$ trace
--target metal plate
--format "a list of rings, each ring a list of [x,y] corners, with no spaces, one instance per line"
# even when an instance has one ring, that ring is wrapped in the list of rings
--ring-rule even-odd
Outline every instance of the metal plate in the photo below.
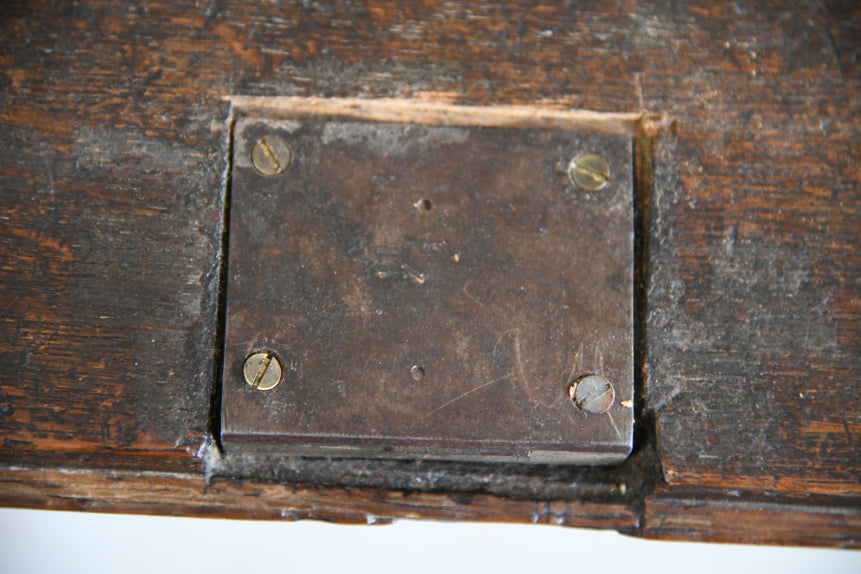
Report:
[[[632,150],[630,136],[463,126],[453,127],[375,122],[346,118],[242,118],[237,119],[234,132],[221,439],[226,449],[254,447],[285,454],[574,463],[605,463],[622,460],[631,451],[633,422],[632,277],[633,266]],[[603,414],[586,413],[572,401],[572,384],[589,373],[603,375],[615,389],[615,401]],[[571,160],[586,152],[601,155],[610,166],[610,182],[600,191],[583,191],[569,178]],[[280,384],[265,392],[251,387],[243,375],[244,359],[259,351],[270,352],[284,369]],[[252,165],[254,145],[272,136],[280,136],[292,150],[292,163],[278,175],[264,175]]]

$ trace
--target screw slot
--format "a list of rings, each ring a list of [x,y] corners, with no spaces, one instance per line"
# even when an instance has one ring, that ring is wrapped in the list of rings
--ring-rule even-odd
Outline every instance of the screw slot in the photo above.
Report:
[[[293,153],[290,147],[282,138],[272,135],[267,135],[259,140],[254,146],[251,151],[251,160],[253,165],[260,173],[270,176],[281,174],[289,167],[293,159]]]
[[[282,376],[282,368],[280,363],[273,353],[269,352],[257,352],[246,358],[243,367],[243,374],[246,382],[255,389],[263,391],[273,389],[280,383]]]
[[[615,390],[609,381],[600,375],[590,374],[582,377],[575,381],[569,389],[569,394],[574,404],[583,411],[596,414],[600,414],[606,412],[613,404],[615,400]]]
[[[594,154],[585,154],[573,159],[569,165],[569,178],[579,187],[587,191],[597,191],[603,189],[607,184],[609,180],[610,174],[609,166],[606,160],[599,156]]]

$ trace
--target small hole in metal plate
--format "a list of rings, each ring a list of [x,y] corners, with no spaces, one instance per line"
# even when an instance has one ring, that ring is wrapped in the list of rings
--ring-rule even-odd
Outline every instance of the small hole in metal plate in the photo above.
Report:
[[[432,208],[432,202],[427,199],[420,199],[414,204],[415,208],[422,212],[429,212]]]

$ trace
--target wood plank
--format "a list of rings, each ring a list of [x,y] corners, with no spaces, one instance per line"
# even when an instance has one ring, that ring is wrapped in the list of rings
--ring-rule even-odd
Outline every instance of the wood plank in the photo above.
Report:
[[[642,533],[646,538],[675,540],[682,539],[728,543],[761,544],[787,544],[811,546],[831,546],[856,549],[860,547],[861,517],[857,503],[841,504],[833,499],[799,499],[793,502],[781,502],[738,493],[727,495],[726,491],[708,492],[708,489],[687,490],[676,488],[674,493],[656,493],[646,499],[647,522],[643,526]]]
[[[419,518],[454,521],[459,520],[545,524],[611,529],[631,529],[637,525],[636,512],[629,505],[579,501],[543,501],[507,500],[489,495],[455,496],[446,494],[398,492],[387,490],[356,490],[341,488],[319,488],[286,484],[221,479],[206,486],[202,478],[180,473],[153,473],[81,470],[72,472],[55,470],[21,471],[2,468],[0,474],[0,504],[60,510],[82,510],[100,512],[131,512],[139,514],[180,514],[184,516],[279,520],[309,519],[358,524],[384,524],[398,518]]]
[[[646,390],[647,408],[656,412],[659,450],[667,481],[678,484],[831,494],[861,494],[856,444],[861,431],[859,316],[858,307],[861,231],[857,207],[861,199],[859,173],[848,165],[856,161],[857,151],[832,142],[830,137],[858,142],[857,121],[846,135],[797,124],[809,121],[799,109],[798,118],[784,117],[788,127],[804,135],[785,135],[790,143],[778,141],[781,134],[738,125],[736,134],[721,136],[728,141],[715,147],[716,134],[680,134],[661,140],[655,149],[654,202],[650,209]]]
[[[827,2],[788,8],[777,2],[647,4],[633,1],[544,6],[458,2],[252,5],[227,0],[206,5],[159,1],[136,7],[112,1],[71,3],[6,3],[0,22],[0,385],[0,459],[14,478],[2,486],[5,504],[43,504],[41,475],[74,492],[75,473],[90,466],[122,473],[179,472],[199,489],[205,473],[268,476],[298,483],[404,490],[407,476],[430,480],[441,473],[457,477],[443,486],[449,492],[538,500],[610,501],[607,512],[630,525],[618,498],[621,483],[642,524],[655,515],[682,522],[704,487],[715,497],[737,490],[754,502],[767,493],[793,517],[774,542],[809,541],[800,517],[822,513],[792,505],[797,496],[824,496],[825,514],[858,515],[861,353],[859,284],[861,104],[861,10],[853,2]],[[421,99],[436,104],[555,106],[616,114],[661,113],[673,129],[639,140],[640,170],[642,285],[640,293],[638,435],[634,459],[616,469],[479,467],[389,468],[371,485],[360,481],[360,467],[301,461],[296,470],[219,460],[209,445],[214,394],[230,108],[231,96],[293,96]],[[659,535],[720,540],[751,535],[744,525],[752,513],[708,512],[708,520],[691,521]],[[843,544],[858,523],[848,518],[839,529],[824,528],[816,544]],[[186,504],[167,497],[158,512],[193,512]],[[668,482],[668,498],[647,498],[660,480]],[[134,509],[134,494],[111,507]],[[110,501],[109,491],[94,489],[94,495]],[[27,494],[10,484],[31,484]]]

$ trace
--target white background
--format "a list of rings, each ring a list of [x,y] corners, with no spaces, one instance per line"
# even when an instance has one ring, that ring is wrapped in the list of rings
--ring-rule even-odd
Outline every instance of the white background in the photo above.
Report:
[[[593,531],[549,526],[447,523],[405,521],[379,526],[348,526],[309,522],[258,522],[0,509],[0,571],[4,574],[32,573],[72,573],[163,574],[167,572],[260,574],[269,572],[424,573],[480,572],[538,574],[546,572],[587,572],[640,574],[652,572],[704,574],[714,572],[844,573],[861,574],[861,552],[856,551],[643,541],[607,531]]]

